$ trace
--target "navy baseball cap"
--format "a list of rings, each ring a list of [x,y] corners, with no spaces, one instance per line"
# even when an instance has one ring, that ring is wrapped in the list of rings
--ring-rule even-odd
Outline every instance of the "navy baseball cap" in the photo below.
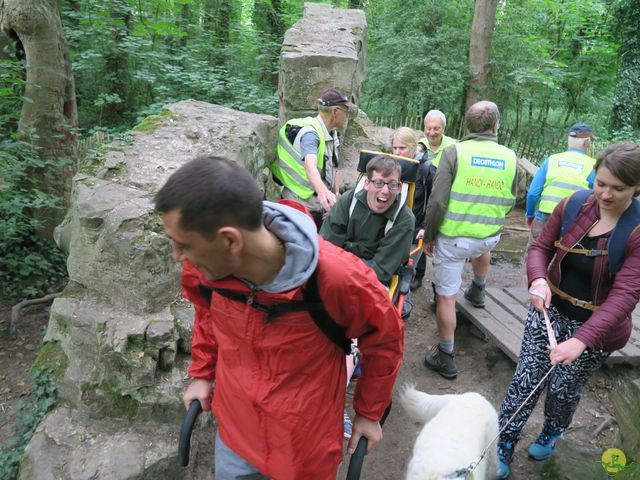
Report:
[[[578,138],[583,138],[598,139],[593,133],[593,129],[589,124],[583,123],[576,123],[570,128],[569,135],[570,136]]]
[[[354,109],[358,107],[353,103],[343,94],[339,91],[333,88],[330,88],[323,92],[321,96],[318,100],[319,105],[326,107],[330,107],[334,106],[343,105],[350,109]]]

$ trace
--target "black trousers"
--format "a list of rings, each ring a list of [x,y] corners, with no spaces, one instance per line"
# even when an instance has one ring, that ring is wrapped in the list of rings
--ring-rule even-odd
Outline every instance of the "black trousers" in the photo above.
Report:
[[[547,395],[544,407],[544,422],[543,431],[552,435],[564,433],[571,422],[580,400],[583,389],[593,374],[611,353],[587,350],[569,365],[558,364],[543,384],[536,391],[501,435],[501,439],[515,444],[520,438],[522,429],[532,412],[542,391],[546,388]],[[499,418],[501,429],[551,367],[548,346],[548,339],[543,315],[530,306],[527,317],[519,360],[512,380],[500,409]],[[551,305],[548,312],[558,343],[570,339],[581,324],[560,313]]]

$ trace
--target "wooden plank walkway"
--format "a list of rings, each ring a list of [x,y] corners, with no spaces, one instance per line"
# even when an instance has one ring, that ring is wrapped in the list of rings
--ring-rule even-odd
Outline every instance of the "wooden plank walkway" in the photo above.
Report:
[[[498,288],[487,288],[486,304],[484,309],[475,308],[465,299],[462,290],[458,294],[457,305],[458,311],[467,318],[484,334],[487,339],[496,345],[516,363],[519,356],[529,299],[528,293],[525,288],[507,287],[502,289]],[[640,367],[640,305],[633,312],[633,328],[631,337],[627,345],[621,350],[614,352],[607,361],[607,365],[620,364],[627,364]]]

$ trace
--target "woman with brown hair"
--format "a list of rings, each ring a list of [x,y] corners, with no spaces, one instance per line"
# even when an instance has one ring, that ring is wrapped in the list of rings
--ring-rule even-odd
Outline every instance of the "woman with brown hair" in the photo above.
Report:
[[[528,250],[527,269],[531,298],[518,365],[500,410],[500,424],[503,429],[498,446],[501,478],[507,478],[515,444],[543,389],[547,390],[542,432],[528,450],[529,456],[536,460],[544,460],[553,454],[556,442],[566,431],[578,406],[582,390],[590,378],[612,352],[625,346],[631,334],[632,324],[631,316],[640,296],[640,201],[635,198],[640,192],[640,147],[629,142],[610,145],[599,156],[595,166],[594,191],[580,191],[564,199],[555,209],[547,221],[541,234]],[[553,334],[547,334],[545,314],[550,321]],[[540,381],[543,385],[534,391]]]

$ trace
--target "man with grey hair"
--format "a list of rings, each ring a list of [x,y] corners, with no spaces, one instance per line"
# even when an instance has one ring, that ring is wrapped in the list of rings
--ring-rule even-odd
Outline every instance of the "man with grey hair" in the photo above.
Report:
[[[592,138],[596,138],[590,125],[583,123],[577,123],[570,128],[568,139],[568,151],[552,155],[545,159],[534,176],[527,194],[526,203],[526,218],[527,224],[530,228],[530,244],[537,238],[550,214],[559,202],[567,196],[580,189],[592,189],[595,177],[594,166],[596,160],[588,155]]]
[[[432,172],[428,179],[428,183],[425,187],[429,193],[432,187],[432,182],[444,148],[456,142],[456,139],[443,135],[446,128],[446,117],[444,113],[439,110],[433,109],[428,111],[424,118],[424,131],[425,137],[419,140],[418,147],[423,153],[421,160],[422,168],[426,171]],[[416,290],[421,287],[423,278],[426,270],[426,256],[422,255],[417,263],[415,276],[411,283],[411,291]],[[424,231],[422,229],[417,238],[423,238]],[[434,302],[435,300],[435,289],[434,291]]]
[[[433,257],[433,275],[437,296],[436,317],[439,341],[425,356],[424,364],[449,380],[456,378],[458,371],[454,356],[454,334],[456,326],[456,295],[462,283],[462,272],[467,258],[471,259],[474,278],[464,295],[476,308],[484,307],[484,288],[490,262],[491,251],[497,244],[508,213],[515,203],[517,180],[517,165],[515,152],[497,143],[497,134],[499,127],[499,112],[496,103],[481,100],[470,107],[464,117],[469,134],[460,141],[445,148],[435,177],[426,215],[425,248],[426,254]]]
[[[305,205],[311,213],[319,228],[325,214],[337,201],[339,183],[337,175],[339,138],[337,131],[347,129],[349,110],[358,108],[343,93],[331,87],[323,92],[318,101],[319,114],[315,117],[288,120],[280,129],[277,148],[277,158],[270,166],[274,179],[283,186],[282,198],[295,200]]]
[[[432,109],[428,111],[424,118],[424,131],[425,137],[419,140],[418,145],[421,150],[425,153],[426,159],[431,161],[434,167],[437,168],[444,148],[456,142],[455,139],[444,135],[446,127],[446,117],[444,113],[439,110]]]

